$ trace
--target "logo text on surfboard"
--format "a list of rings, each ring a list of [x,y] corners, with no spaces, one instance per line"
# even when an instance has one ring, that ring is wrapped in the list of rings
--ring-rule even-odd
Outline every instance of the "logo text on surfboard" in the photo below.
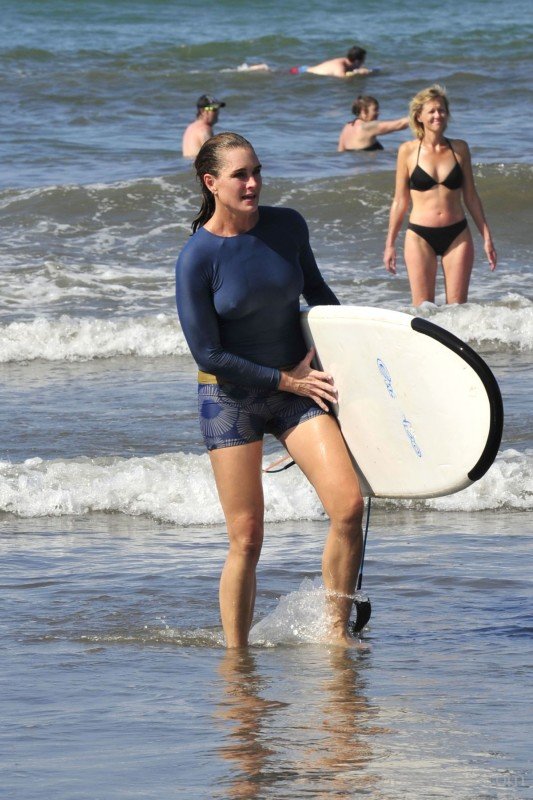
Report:
[[[392,383],[392,377],[388,369],[382,360],[378,357],[377,362],[378,368],[383,378],[388,393],[394,400],[396,397]]]
[[[416,455],[420,458],[422,457],[422,452],[416,441],[414,434],[412,430],[411,424],[404,415],[402,420],[402,424],[404,428],[406,434]]]
[[[377,358],[377,365],[380,373],[384,381],[387,392],[392,399],[397,399],[397,396],[394,390],[392,377],[385,363],[379,358]],[[422,459],[422,452],[417,442],[410,422],[402,411],[402,424],[403,428],[412,448],[418,457]]]

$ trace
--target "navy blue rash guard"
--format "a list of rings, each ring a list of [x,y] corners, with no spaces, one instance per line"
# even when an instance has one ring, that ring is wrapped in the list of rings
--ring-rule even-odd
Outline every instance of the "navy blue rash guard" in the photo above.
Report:
[[[306,354],[306,347],[300,327],[299,312],[301,294],[309,305],[332,305],[340,303],[322,277],[310,246],[307,224],[299,213],[291,209],[260,206],[258,223],[248,232],[230,237],[217,236],[200,227],[182,250],[176,265],[176,294],[179,319],[192,355],[200,369],[228,382],[268,389],[277,389],[280,378],[279,368],[299,363]]]

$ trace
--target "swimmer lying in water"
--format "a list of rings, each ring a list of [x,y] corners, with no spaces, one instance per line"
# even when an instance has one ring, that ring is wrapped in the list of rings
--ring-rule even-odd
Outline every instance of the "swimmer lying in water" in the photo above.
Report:
[[[363,66],[364,61],[366,57],[366,50],[357,46],[353,46],[348,52],[345,57],[334,58],[320,63],[314,66],[298,66],[290,68],[289,72],[295,75],[307,73],[330,77],[338,77],[342,78],[358,75],[366,75],[371,74],[373,70]],[[239,70],[264,71],[272,71],[270,67],[265,63],[251,65],[242,65]]]

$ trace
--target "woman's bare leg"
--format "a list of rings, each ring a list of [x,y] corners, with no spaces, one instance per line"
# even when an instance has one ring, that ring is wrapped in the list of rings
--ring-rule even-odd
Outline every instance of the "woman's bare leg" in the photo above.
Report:
[[[248,635],[252,622],[256,590],[256,566],[260,555],[263,538],[263,525],[264,507],[261,469],[263,445],[261,441],[249,444],[210,451],[210,456],[218,492],[226,521],[229,539],[229,550],[220,581],[220,610],[227,647],[245,647],[248,643]]]
[[[442,258],[442,263],[445,283],[446,299],[447,304],[460,303],[466,303],[468,298],[468,290],[474,259],[474,248],[471,233],[467,228],[457,237]]]
[[[355,591],[362,553],[362,519],[364,503],[361,493],[358,479],[345,443],[337,423],[332,415],[323,415],[311,419],[292,429],[282,438],[290,453],[314,487],[330,519],[330,526],[323,553],[322,565],[324,585],[331,592],[329,608],[331,616],[331,641],[348,642],[347,625],[352,604],[351,596]]]
[[[405,234],[404,257],[408,275],[412,297],[412,304],[416,307],[426,301],[435,302],[435,293],[437,270],[437,258],[431,246],[413,231],[408,229]]]

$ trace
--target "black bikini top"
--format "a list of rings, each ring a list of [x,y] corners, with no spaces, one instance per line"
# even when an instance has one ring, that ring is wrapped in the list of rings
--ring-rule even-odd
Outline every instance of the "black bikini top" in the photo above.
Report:
[[[451,150],[456,163],[444,181],[439,182],[431,176],[422,168],[418,164],[421,146],[422,142],[420,142],[417,158],[417,163],[409,179],[409,188],[416,191],[427,191],[438,185],[442,185],[451,190],[455,190],[461,188],[463,181],[463,172],[450,142],[447,138],[446,140]]]

